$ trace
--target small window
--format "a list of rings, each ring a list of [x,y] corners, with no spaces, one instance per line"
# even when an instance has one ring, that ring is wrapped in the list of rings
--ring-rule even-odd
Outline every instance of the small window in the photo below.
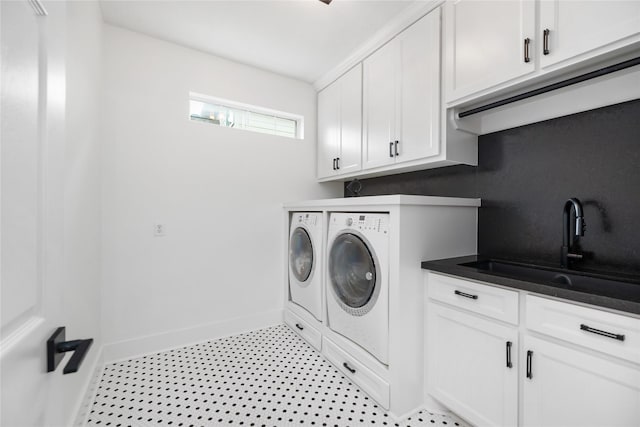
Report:
[[[301,116],[269,109],[201,95],[190,93],[190,120],[209,123],[227,127],[292,138],[303,139],[303,120]]]

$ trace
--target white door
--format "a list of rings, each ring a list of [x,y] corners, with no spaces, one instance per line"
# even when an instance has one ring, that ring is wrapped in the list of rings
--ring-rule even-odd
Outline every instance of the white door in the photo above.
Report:
[[[340,135],[340,86],[339,82],[335,82],[318,93],[318,130],[317,153],[317,178],[324,178],[332,176],[336,174],[336,159],[338,155]]]
[[[594,53],[603,53],[597,49],[605,48],[617,42],[625,45],[625,40],[640,34],[640,1],[614,1],[610,0],[588,1],[544,0],[540,2],[541,25],[539,37],[543,42],[537,46],[541,54],[541,67],[547,67],[569,60],[580,61],[579,55]],[[544,37],[547,38],[547,50],[544,49]]]
[[[395,159],[396,119],[398,99],[398,69],[400,65],[400,52],[396,38],[378,50],[364,61],[363,80],[363,169],[368,169],[395,163]]]
[[[65,90],[63,57],[64,37],[60,30],[65,21],[66,4],[55,2],[46,4],[49,16],[38,16],[27,1],[0,2],[2,58],[1,87],[1,259],[1,402],[2,410],[0,424],[4,426],[24,426],[64,425],[69,422],[67,401],[77,397],[79,385],[73,375],[62,376],[62,366],[55,373],[47,373],[45,351],[46,340],[58,326],[62,326],[63,302],[62,287],[63,267],[63,183]]]
[[[359,64],[339,79],[341,95],[340,96],[340,141],[338,155],[338,174],[344,174],[359,171],[361,167],[362,139],[362,65]]]
[[[398,114],[401,123],[396,138],[399,142],[398,152],[395,159],[396,163],[437,155],[439,151],[440,86],[440,9],[436,9],[406,30],[398,37],[399,47],[401,51],[401,97],[400,110]]]
[[[445,3],[446,59],[446,75],[445,79],[446,101],[450,102],[512,80],[535,71],[536,40],[535,35],[535,2],[531,0],[490,1],[478,0],[456,0]]]
[[[609,357],[600,357],[575,349],[530,336],[525,336],[520,371],[524,374],[529,374],[524,378],[523,397],[523,426],[571,427],[622,426],[635,427],[640,425],[640,366],[622,362],[615,362]],[[530,369],[526,369],[528,356]]]
[[[427,373],[426,380],[429,393],[435,397],[455,413],[476,425],[491,426],[517,426],[518,386],[518,332],[516,328],[433,303],[429,303],[427,309]]]

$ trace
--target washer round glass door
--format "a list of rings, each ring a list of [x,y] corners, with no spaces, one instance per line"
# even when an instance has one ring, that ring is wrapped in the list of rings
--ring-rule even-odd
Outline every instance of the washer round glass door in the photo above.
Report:
[[[379,291],[376,281],[377,276],[376,261],[363,238],[353,233],[344,233],[337,236],[331,247],[329,255],[329,276],[334,296],[341,307],[350,314],[358,316],[366,314],[373,306],[377,298]]]
[[[309,235],[305,229],[301,227],[297,227],[292,233],[290,238],[289,257],[290,269],[296,279],[297,280],[302,283],[308,280],[313,269],[314,256],[313,255],[313,245]]]

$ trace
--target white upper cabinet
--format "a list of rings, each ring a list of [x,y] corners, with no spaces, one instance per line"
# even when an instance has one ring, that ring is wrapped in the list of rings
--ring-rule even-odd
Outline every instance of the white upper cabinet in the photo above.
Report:
[[[364,134],[363,163],[365,168],[371,168],[394,163],[394,151],[397,123],[397,117],[396,113],[397,107],[400,51],[396,40],[392,40],[364,61],[363,94],[363,116]]]
[[[584,68],[597,62],[630,52],[640,46],[640,0],[597,0],[583,1],[561,0],[449,0],[444,5],[445,39],[444,47],[445,53],[445,103],[450,106],[463,104],[504,93],[513,88],[529,85],[536,80],[548,79],[579,68]]]
[[[625,45],[633,42],[632,38],[640,33],[640,1],[615,1],[611,0],[603,1],[587,1],[541,0],[540,5],[540,29],[537,36],[542,42],[538,47],[541,53],[540,62],[542,68],[548,67],[565,62],[572,63]]]
[[[445,38],[446,60],[445,71],[446,101],[450,102],[526,75],[535,71],[535,2],[531,0],[489,1],[467,0],[448,1],[445,5]]]
[[[335,160],[338,155],[340,135],[340,87],[337,81],[318,93],[318,130],[317,153],[317,172],[318,178],[328,177],[335,174]]]
[[[364,61],[363,94],[363,122],[364,130],[363,153],[363,169],[370,169],[397,163],[415,160],[439,154],[440,144],[439,122],[440,114],[440,11],[436,10],[421,19],[381,48]]]
[[[361,170],[362,124],[362,65],[358,65],[345,74],[318,94],[318,120],[317,173],[319,179],[355,172]]]
[[[339,157],[337,164],[339,174],[348,173],[360,170],[362,166],[361,162],[362,140],[362,65],[359,64],[341,78],[341,133]]]
[[[399,114],[400,118],[399,135],[402,151],[398,151],[397,162],[433,156],[440,153],[440,129],[439,124],[441,103],[440,92],[440,69],[441,65],[440,44],[440,11],[436,10],[425,17],[409,28],[398,37],[401,52],[400,57],[401,72],[400,89],[400,105]]]

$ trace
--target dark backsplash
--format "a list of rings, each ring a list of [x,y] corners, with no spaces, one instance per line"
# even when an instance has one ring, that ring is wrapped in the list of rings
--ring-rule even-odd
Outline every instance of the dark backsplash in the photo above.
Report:
[[[576,197],[582,201],[587,229],[579,245],[588,256],[581,263],[582,268],[640,275],[640,99],[625,103],[486,135],[479,137],[479,163],[478,167],[456,166],[362,180],[362,195],[407,194],[482,198],[482,206],[479,211],[478,250],[480,254],[500,258],[536,262],[559,263],[562,234],[562,209],[567,198]]]

